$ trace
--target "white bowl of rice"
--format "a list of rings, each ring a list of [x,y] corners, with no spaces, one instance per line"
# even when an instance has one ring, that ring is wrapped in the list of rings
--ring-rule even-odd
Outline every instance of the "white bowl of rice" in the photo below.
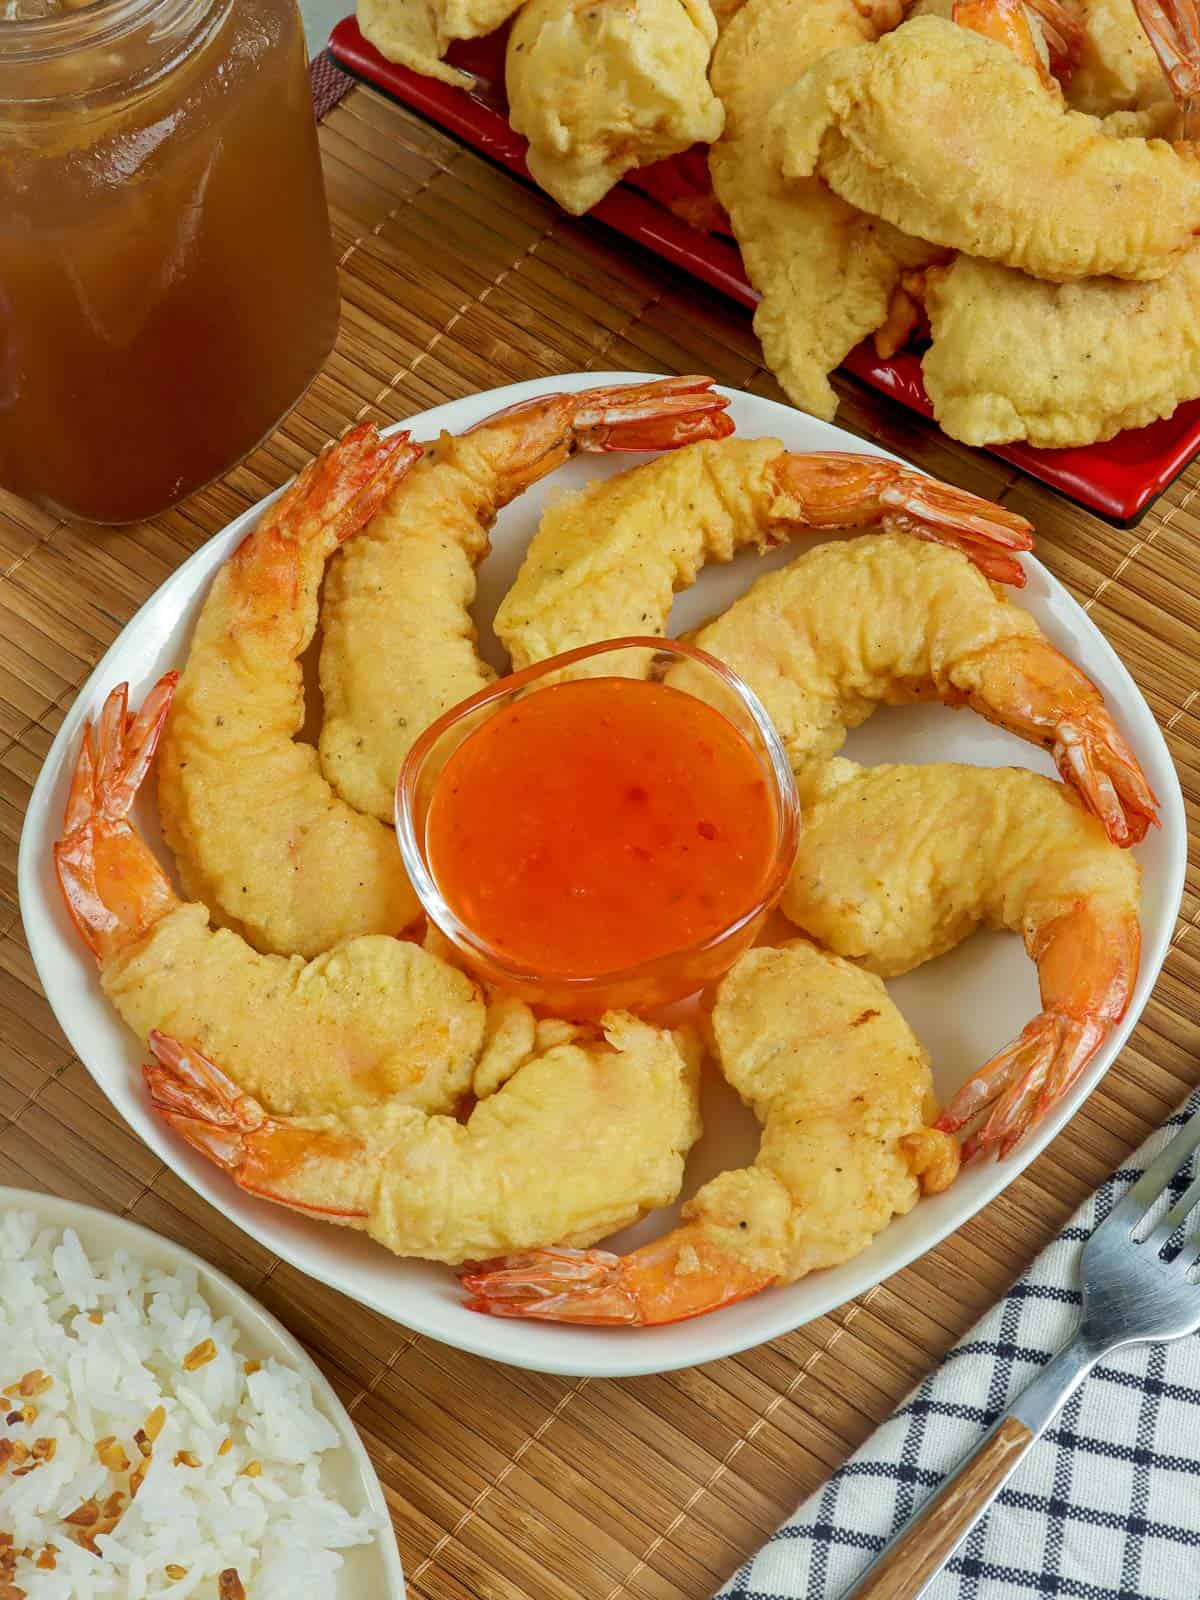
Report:
[[[361,1440],[329,1384],[284,1327],[231,1281],[198,1258],[129,1221],[45,1195],[0,1187],[0,1596],[35,1600],[404,1600],[403,1575],[384,1497]]]

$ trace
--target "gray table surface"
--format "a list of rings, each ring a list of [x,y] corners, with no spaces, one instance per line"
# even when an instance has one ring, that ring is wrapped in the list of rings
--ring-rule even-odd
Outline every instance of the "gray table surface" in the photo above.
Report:
[[[310,56],[315,56],[326,46],[331,29],[336,22],[353,11],[353,0],[298,0],[304,23]]]

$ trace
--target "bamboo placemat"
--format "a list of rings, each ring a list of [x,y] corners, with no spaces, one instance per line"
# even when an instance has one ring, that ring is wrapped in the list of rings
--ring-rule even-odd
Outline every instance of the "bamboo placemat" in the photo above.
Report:
[[[337,350],[303,402],[273,437],[229,477],[153,523],[99,535],[0,496],[0,1182],[43,1189],[114,1209],[187,1244],[233,1275],[304,1339],[352,1411],[387,1490],[413,1596],[439,1600],[701,1600],[897,1403],[1130,1148],[1200,1079],[1200,582],[1200,466],[1191,468],[1134,531],[1116,531],[847,381],[839,421],[951,480],[1002,499],[1036,521],[1039,555],[1072,590],[1121,653],[1161,722],[1180,770],[1192,821],[1188,892],[1166,967],[1133,1041],[1075,1121],[1004,1195],[933,1253],[849,1306],[773,1344],[701,1369],[630,1381],[565,1380],[492,1365],[415,1336],[300,1276],[223,1220],[152,1156],[114,1114],[69,1049],[40,992],[18,918],[15,873],[20,823],[37,770],[63,714],[94,664],[137,607],[193,549],[355,419],[390,421],[482,387],[576,368],[705,371],[730,384],[777,396],[745,317],[662,264],[583,224],[366,89],[356,88],[325,120],[321,133],[345,302]]]

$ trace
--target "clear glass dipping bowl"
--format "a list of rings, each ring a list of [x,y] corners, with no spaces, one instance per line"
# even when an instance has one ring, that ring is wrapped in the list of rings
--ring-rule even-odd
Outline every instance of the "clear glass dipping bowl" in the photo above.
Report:
[[[801,813],[794,780],[783,746],[759,699],[737,674],[707,653],[677,640],[629,636],[584,647],[555,656],[488,686],[441,717],[413,745],[398,776],[395,809],[396,829],[405,866],[428,919],[439,928],[477,977],[556,1015],[587,1020],[615,1008],[648,1014],[699,992],[722,976],[753,940],[778,899],[794,861]],[[662,682],[700,698],[724,714],[743,735],[757,756],[774,803],[776,838],[772,861],[764,885],[735,920],[700,942],[624,969],[587,976],[528,970],[467,926],[442,895],[426,849],[426,820],[436,785],[448,758],[482,723],[514,700],[566,679],[583,676],[621,677]]]

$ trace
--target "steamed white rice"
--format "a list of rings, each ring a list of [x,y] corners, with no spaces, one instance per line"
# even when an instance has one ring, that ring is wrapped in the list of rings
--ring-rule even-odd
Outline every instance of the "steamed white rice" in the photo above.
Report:
[[[74,1231],[38,1228],[31,1212],[0,1215],[0,1393],[0,1485],[0,1594],[7,1581],[32,1600],[218,1600],[218,1575],[233,1568],[248,1600],[331,1600],[343,1548],[372,1540],[378,1528],[372,1515],[352,1515],[323,1487],[322,1453],[342,1448],[336,1430],[314,1404],[309,1384],[299,1373],[272,1359],[257,1365],[232,1319],[214,1317],[191,1269],[168,1273],[137,1265],[124,1251],[90,1261]],[[85,1522],[106,1504],[119,1518],[111,1533],[88,1532]],[[144,1462],[144,1477],[130,1501],[131,1474]]]

